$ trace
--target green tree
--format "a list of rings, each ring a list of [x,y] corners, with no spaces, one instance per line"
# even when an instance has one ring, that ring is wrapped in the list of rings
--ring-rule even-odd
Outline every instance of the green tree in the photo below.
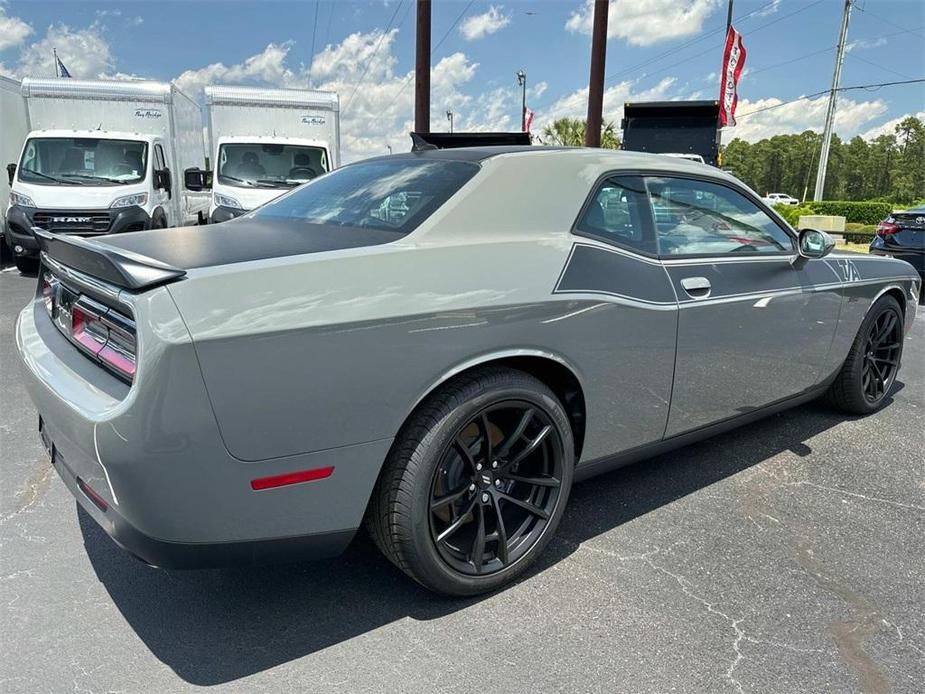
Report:
[[[854,200],[883,199],[887,201],[906,204],[925,197],[925,125],[920,118],[908,117],[896,126],[894,133],[881,135],[866,142],[861,136],[844,143],[837,135],[833,136],[827,168],[826,187],[823,197],[827,199]],[[722,155],[723,165],[760,194],[771,192],[784,192],[802,199],[813,197],[822,136],[811,130],[800,134],[780,135],[750,143],[735,138],[724,147]]]
[[[572,146],[579,147],[585,144],[586,120],[575,118],[560,118],[545,127],[539,139],[542,144],[561,146]],[[613,122],[603,124],[601,135],[601,148],[618,149],[621,143]]]

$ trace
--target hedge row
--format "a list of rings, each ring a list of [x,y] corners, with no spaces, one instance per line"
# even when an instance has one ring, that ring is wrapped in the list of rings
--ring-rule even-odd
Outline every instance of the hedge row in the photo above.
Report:
[[[805,203],[816,214],[842,216],[846,217],[846,222],[866,224],[875,224],[889,216],[893,209],[893,204],[886,202],[850,201],[822,201]]]
[[[889,216],[893,209],[893,204],[885,202],[825,201],[816,202],[807,201],[798,206],[780,205],[775,205],[775,210],[784,217],[790,225],[796,227],[800,216],[809,215],[821,215],[844,216],[846,220],[846,224],[851,223],[869,225],[875,225],[885,218]]]
[[[850,233],[845,233],[844,236],[845,241],[849,243],[864,244],[869,244],[876,235],[875,233],[861,232],[854,232]]]

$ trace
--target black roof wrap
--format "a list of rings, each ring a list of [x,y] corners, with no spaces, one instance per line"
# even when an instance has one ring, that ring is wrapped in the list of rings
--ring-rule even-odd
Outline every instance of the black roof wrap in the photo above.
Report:
[[[375,229],[311,224],[298,220],[268,219],[254,220],[245,217],[218,224],[142,231],[109,236],[98,239],[98,243],[132,252],[184,270],[258,260],[385,244],[402,238],[405,234]]]

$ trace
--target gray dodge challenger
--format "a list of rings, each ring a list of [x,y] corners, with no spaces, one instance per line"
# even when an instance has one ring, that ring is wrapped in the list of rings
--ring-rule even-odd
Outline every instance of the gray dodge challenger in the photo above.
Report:
[[[155,567],[186,568],[330,556],[341,552],[363,524],[386,557],[419,583],[442,594],[471,595],[495,589],[522,574],[550,540],[562,518],[573,482],[817,398],[851,414],[871,413],[888,402],[916,309],[920,278],[911,266],[895,259],[832,252],[832,239],[818,230],[795,231],[738,180],[714,168],[676,158],[600,150],[498,147],[425,151],[366,160],[323,176],[236,220],[213,226],[148,231],[89,239],[35,230],[43,251],[36,298],[17,319],[17,343],[42,437],[57,471],[84,510],[130,553]]]

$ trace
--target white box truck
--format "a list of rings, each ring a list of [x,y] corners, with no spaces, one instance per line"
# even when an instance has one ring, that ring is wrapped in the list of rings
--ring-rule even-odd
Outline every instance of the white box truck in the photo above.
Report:
[[[271,89],[231,86],[207,86],[205,90],[211,161],[213,170],[210,222],[221,222],[238,216],[338,166],[340,162],[339,101],[336,93],[308,90]]]
[[[87,81],[63,78],[23,79],[22,94],[26,103],[30,129],[11,177],[11,192],[4,233],[21,270],[34,266],[39,247],[30,229],[37,227],[58,233],[87,236],[186,225],[204,220],[208,209],[209,193],[189,190],[185,185],[185,170],[200,170],[205,164],[201,107],[171,84],[146,81]]]
[[[27,113],[19,82],[0,75],[0,165],[4,166],[18,156],[29,128]],[[8,205],[12,170],[0,175],[0,230],[4,229],[6,209]],[[0,258],[5,262],[11,250],[0,240]]]

